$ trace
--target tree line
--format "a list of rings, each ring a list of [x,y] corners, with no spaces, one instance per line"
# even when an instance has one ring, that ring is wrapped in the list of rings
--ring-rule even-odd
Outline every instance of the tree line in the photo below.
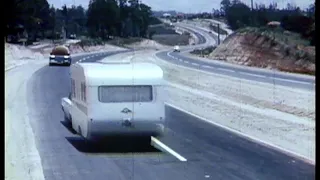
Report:
[[[100,38],[104,40],[108,39],[114,36],[127,37],[148,37],[148,26],[151,24],[156,24],[161,22],[152,16],[151,8],[147,5],[136,0],[90,0],[88,8],[85,8],[81,6],[74,6],[68,7],[65,5],[61,8],[57,8],[50,6],[47,0],[10,0],[6,5],[8,9],[8,15],[6,23],[6,38],[10,35],[22,34],[27,37],[30,41],[34,41],[39,38],[45,38],[54,39],[61,38],[64,34],[68,37],[73,34],[93,37],[94,38]]]
[[[215,12],[215,17],[224,17],[227,21],[230,27],[235,30],[246,26],[259,27],[265,26],[268,22],[272,21],[276,21],[280,22],[283,29],[298,33],[304,38],[310,40],[310,45],[315,45],[315,4],[311,4],[306,10],[302,10],[298,7],[295,6],[288,3],[286,8],[281,9],[277,8],[277,3],[272,3],[268,5],[260,4],[255,4],[254,7],[250,7],[243,3],[239,0],[221,0],[221,9]]]

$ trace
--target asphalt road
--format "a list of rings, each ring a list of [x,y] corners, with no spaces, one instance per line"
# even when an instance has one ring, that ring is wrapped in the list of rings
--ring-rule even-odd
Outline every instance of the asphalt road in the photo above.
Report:
[[[136,139],[127,141],[112,139],[108,142],[97,144],[86,144],[83,139],[69,131],[62,123],[63,115],[60,104],[60,99],[67,96],[70,90],[69,67],[55,66],[51,67],[45,66],[34,74],[28,83],[28,103],[33,109],[31,113],[37,118],[30,120],[35,137],[36,144],[41,158],[44,173],[46,180],[68,179],[79,180],[151,180],[165,179],[174,180],[227,179],[232,180],[288,180],[303,179],[310,180],[315,178],[315,170],[314,166],[282,153],[262,146],[230,133],[218,127],[208,124],[180,111],[170,107],[166,107],[167,127],[167,135],[159,140],[188,160],[183,163],[170,154],[159,151],[150,145]],[[101,59],[108,54],[89,55],[87,60],[92,62]],[[76,61],[85,56],[83,56],[72,59]]]
[[[290,75],[292,74],[279,73],[267,70],[263,71],[252,68],[245,68],[237,66],[223,64],[212,61],[212,62],[201,61],[191,57],[188,57],[180,53],[175,53],[171,50],[167,51],[163,51],[156,54],[156,56],[162,59],[172,63],[189,67],[194,68],[213,73],[221,74],[234,77],[255,81],[268,83],[276,85],[280,85],[295,88],[310,90],[315,90],[315,78],[311,77],[300,76]],[[193,32],[199,39],[199,44],[203,44],[208,41],[199,32],[203,33],[208,33],[196,27],[186,26],[189,30]],[[189,50],[192,46],[185,46],[181,47],[181,51]],[[213,34],[209,34],[214,39],[218,39]],[[180,22],[179,26],[184,27]],[[198,45],[194,47],[199,47]]]

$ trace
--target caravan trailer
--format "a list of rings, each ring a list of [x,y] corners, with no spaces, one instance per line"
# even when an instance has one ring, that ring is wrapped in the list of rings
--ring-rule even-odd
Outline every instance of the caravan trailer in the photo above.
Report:
[[[65,119],[77,133],[87,139],[92,139],[112,135],[135,135],[158,136],[163,135],[165,122],[165,106],[164,101],[166,97],[163,87],[164,83],[162,70],[159,66],[149,63],[132,63],[78,63],[71,65],[70,69],[71,83],[71,92],[69,97],[62,98],[61,105],[65,115]]]

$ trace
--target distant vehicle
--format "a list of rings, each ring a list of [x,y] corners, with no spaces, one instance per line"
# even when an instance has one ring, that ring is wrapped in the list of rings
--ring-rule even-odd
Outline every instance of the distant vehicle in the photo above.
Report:
[[[180,48],[177,44],[175,47],[174,45],[174,50],[172,51],[176,52],[180,52]]]
[[[76,39],[76,34],[72,34],[68,37],[71,39]]]
[[[65,97],[61,99],[61,104],[67,124],[79,134],[88,140],[96,140],[111,135],[143,135],[144,137],[153,136],[159,136],[163,135],[165,118],[165,92],[163,89],[164,82],[162,69],[157,65],[149,63],[113,63],[78,63],[71,65],[70,69],[71,79],[71,91],[69,98]]]
[[[70,66],[71,62],[71,58],[70,53],[67,47],[63,46],[57,46],[51,51],[49,59],[49,64],[50,66],[56,64],[58,64]]]
[[[177,18],[171,18],[170,21],[174,23],[177,22]]]

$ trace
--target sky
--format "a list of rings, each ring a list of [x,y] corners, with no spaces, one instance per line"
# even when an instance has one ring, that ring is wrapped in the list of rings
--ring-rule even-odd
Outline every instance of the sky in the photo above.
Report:
[[[220,9],[220,4],[221,0],[166,0],[141,0],[142,2],[146,4],[152,8],[152,10],[175,10],[181,12],[188,13],[211,12],[213,8],[216,9]],[[303,9],[308,7],[310,4],[314,3],[315,0],[253,0],[254,3],[258,3],[258,4],[262,3],[268,5],[273,2],[277,2],[279,8],[286,7],[286,3],[294,4],[299,7]],[[51,6],[51,3],[54,7],[59,8],[65,4],[68,6],[75,5],[81,5],[86,8],[87,8],[89,1],[90,0],[47,0]],[[243,2],[248,5],[252,4],[251,3],[251,0],[240,0]]]

